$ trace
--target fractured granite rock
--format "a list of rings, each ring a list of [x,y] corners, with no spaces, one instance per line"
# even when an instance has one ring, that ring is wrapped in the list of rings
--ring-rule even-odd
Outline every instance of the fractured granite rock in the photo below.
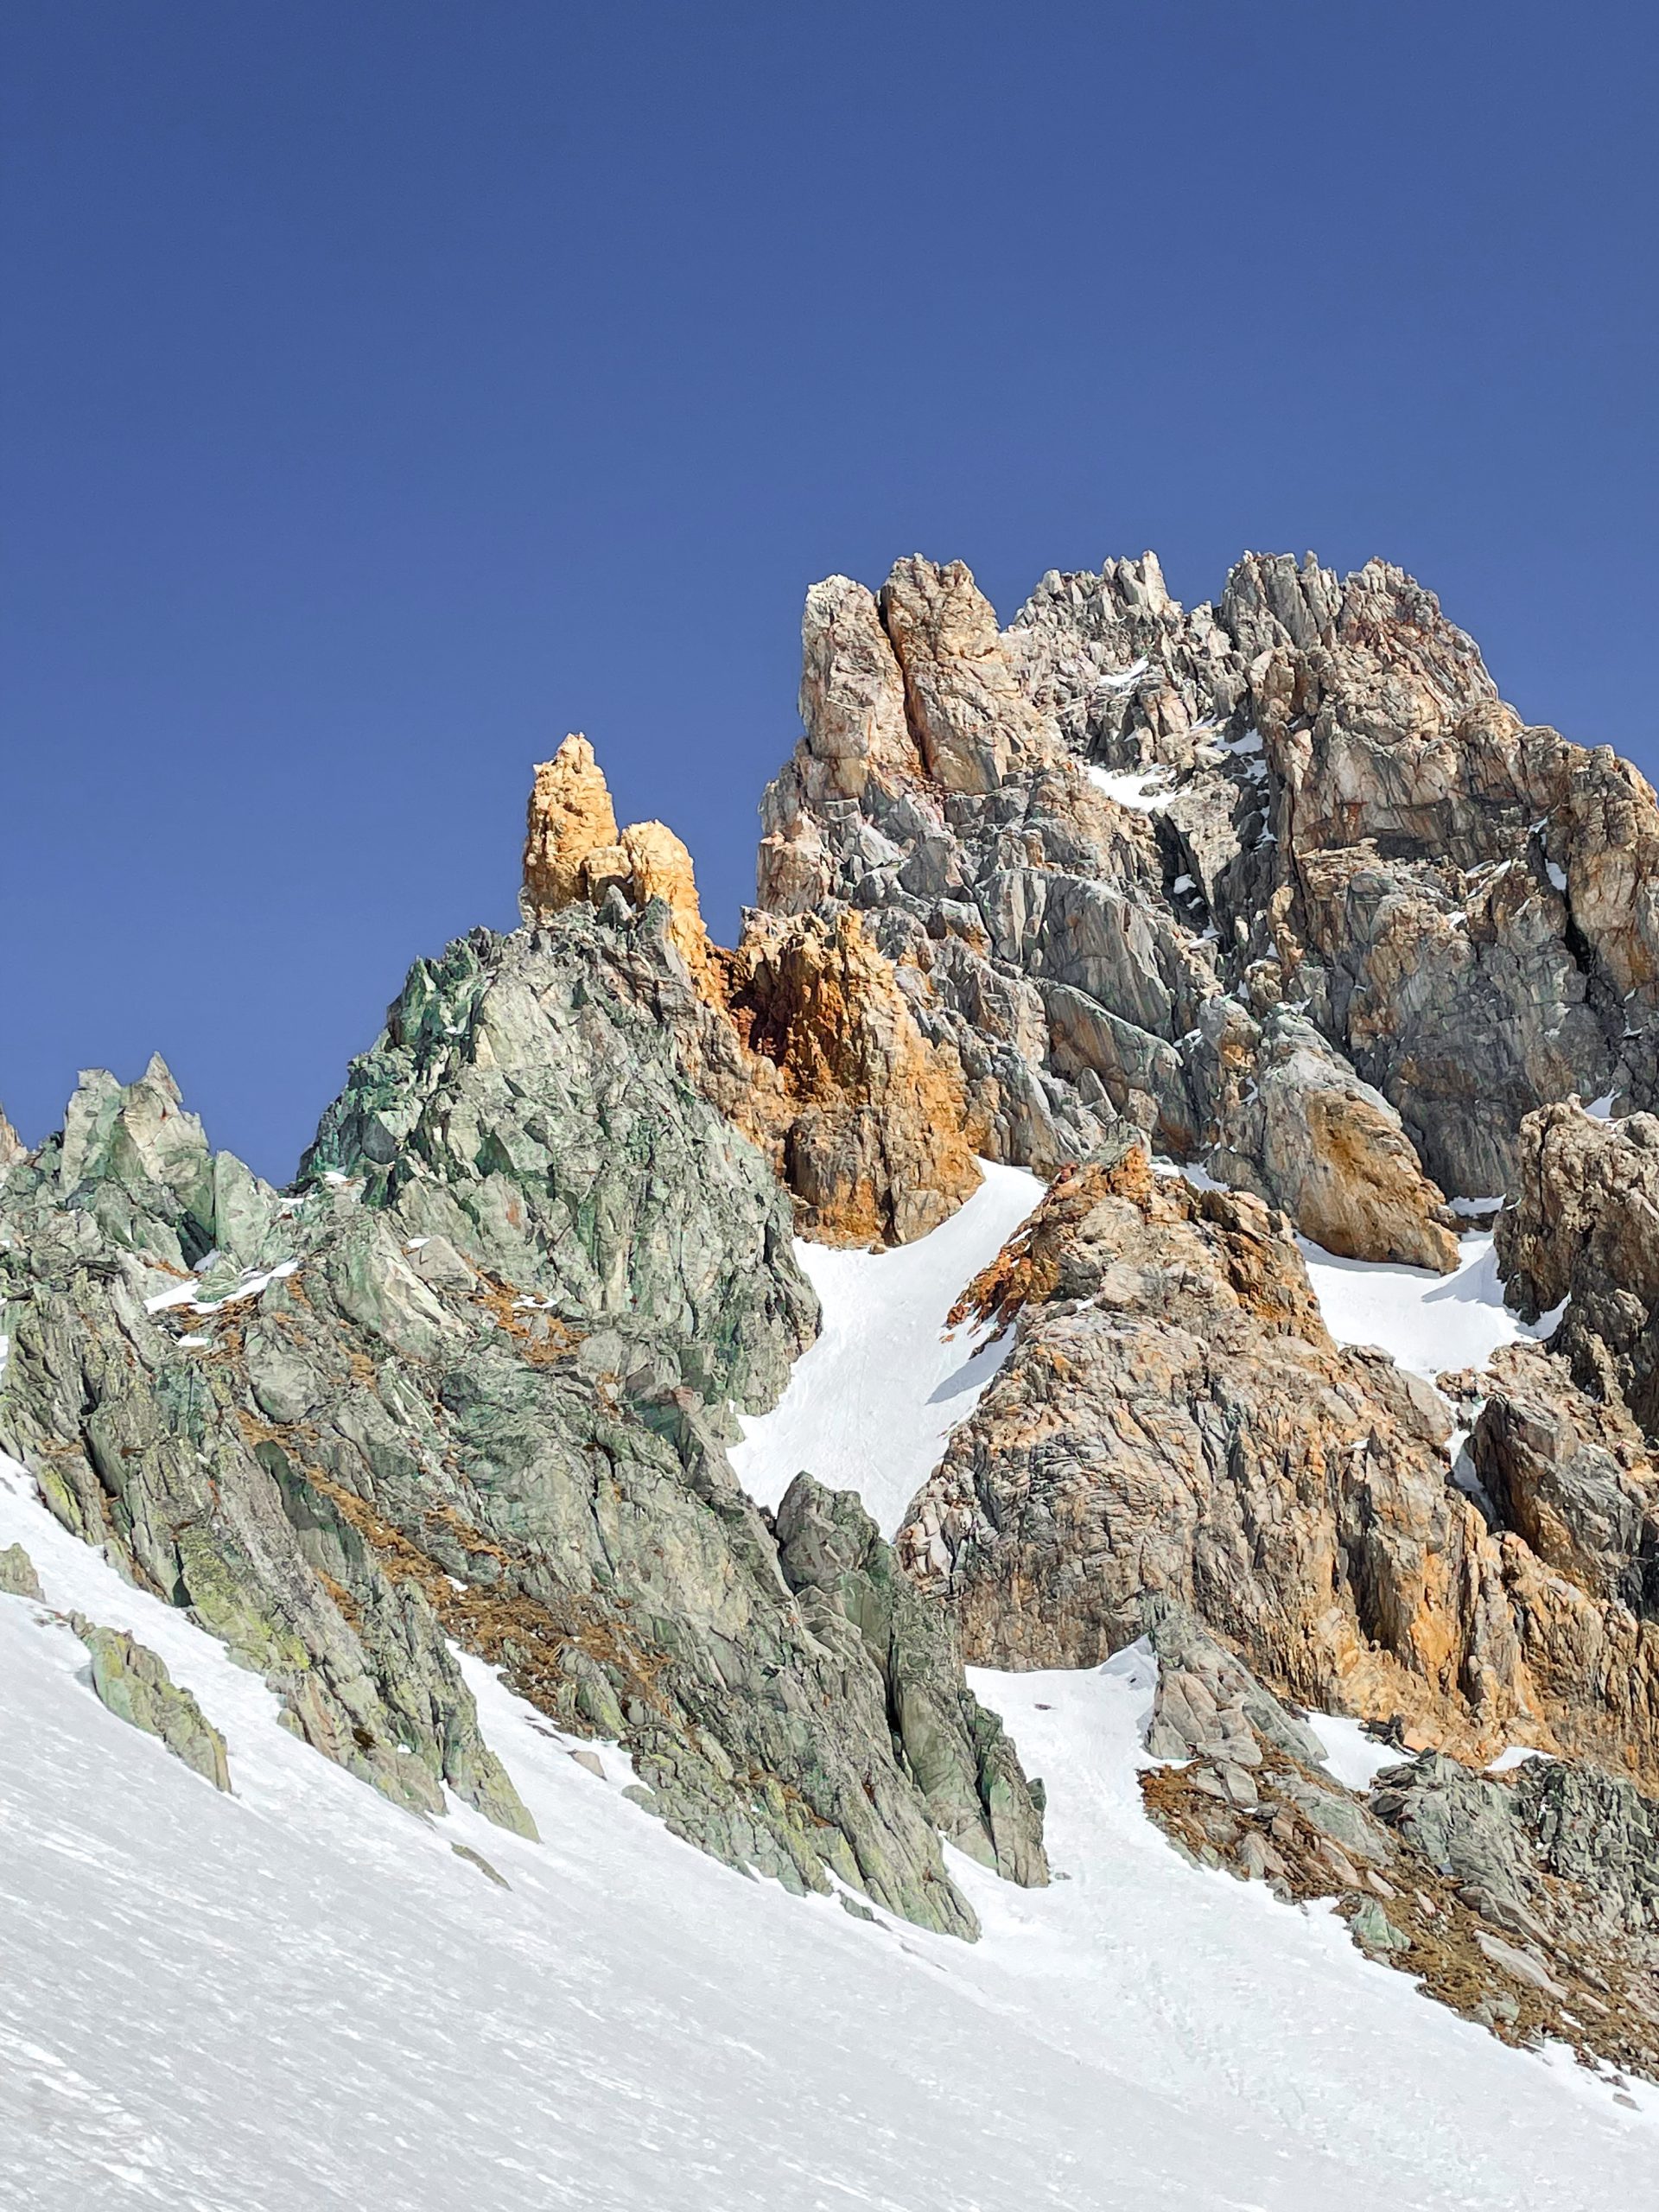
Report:
[[[884,955],[926,982],[918,1020],[962,1067],[976,1141],[1045,1173],[1090,1153],[1115,1119],[1290,1212],[1303,1232],[1346,1255],[1448,1268],[1453,1249],[1443,1197],[1488,1198],[1509,1186],[1525,1116],[1571,1093],[1659,1105],[1659,804],[1629,766],[1522,722],[1500,698],[1475,646],[1411,577],[1377,561],[1344,580],[1308,558],[1246,555],[1214,605],[1183,609],[1150,556],[1077,576],[1052,573],[1003,632],[962,566],[900,561],[879,596],[841,577],[813,588],[804,625],[803,743],[766,796],[758,880],[760,906],[779,917],[861,912]]]
[[[1195,1088],[1205,1099],[1217,1135],[1207,1157],[1211,1172],[1235,1187],[1252,1191],[1288,1214],[1310,1239],[1342,1257],[1385,1259],[1447,1272],[1458,1264],[1458,1244],[1440,1190],[1428,1180],[1395,1113],[1305,1017],[1281,1005],[1266,1006],[1258,1022],[1231,998],[1217,997],[1199,1010],[1199,1046],[1192,1057]]]
[[[1474,645],[1414,581],[1379,561],[1342,580],[1313,561],[1247,555],[1215,605],[1185,613],[1139,564],[1109,563],[1101,576],[1046,576],[1008,634],[1027,639],[1027,687],[1084,756],[1122,768],[1160,764],[1171,782],[1157,817],[1179,871],[1218,934],[1222,969],[1234,989],[1254,965],[1270,962],[1318,1027],[1395,1106],[1430,1176],[1457,1196],[1500,1192],[1514,1171],[1516,1132],[1527,1112],[1550,1099],[1615,1091],[1653,1103],[1655,893],[1659,810],[1645,781],[1605,747],[1588,750],[1522,722],[1500,698]]]
[[[1013,766],[1028,753],[1035,742],[1040,718],[1022,693],[996,627],[995,614],[960,561],[942,568],[917,556],[897,563],[880,594],[882,623],[902,673],[908,718],[927,772],[946,791],[982,794],[997,791]]]
[[[1121,671],[1081,655],[1064,618],[1081,611],[1052,592],[1001,634],[966,569],[912,559],[898,563],[878,600],[842,577],[814,588],[804,626],[803,742],[765,798],[758,883],[761,906],[780,918],[863,912],[881,951],[925,985],[917,1019],[962,1068],[976,1136],[999,1157],[1049,1172],[1088,1153],[1119,1119],[1291,1211],[1304,1231],[1345,1254],[1448,1268],[1455,1249],[1440,1189],[1424,1171],[1395,1105],[1343,1056],[1348,1040],[1308,1018],[1306,994],[1293,1007],[1283,948],[1268,930],[1223,932],[1214,919],[1230,899],[1283,920],[1261,734],[1244,721],[1250,687],[1224,624],[1205,613],[1202,651],[1186,656],[1211,692],[1207,719],[1167,688],[1153,696],[1146,642],[1173,654],[1182,617],[1151,564],[1109,579],[1137,608],[1142,648]],[[1166,786],[1154,801],[1135,797],[1128,761],[1163,772]],[[1136,752],[1149,716],[1160,736]]]

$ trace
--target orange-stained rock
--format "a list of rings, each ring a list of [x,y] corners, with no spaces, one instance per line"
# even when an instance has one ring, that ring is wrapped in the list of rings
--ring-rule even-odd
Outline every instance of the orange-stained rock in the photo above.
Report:
[[[659,897],[670,909],[670,935],[701,991],[707,995],[719,993],[711,941],[702,918],[690,854],[677,836],[660,822],[652,820],[629,826],[622,832],[621,849],[628,861],[627,889],[635,904],[643,906]],[[602,898],[603,890],[596,882],[594,887]]]
[[[616,846],[618,830],[608,788],[591,745],[582,734],[570,734],[550,760],[537,765],[529,806],[524,861],[524,900],[531,914],[552,914],[587,894],[584,866],[594,849]]]
[[[537,773],[525,854],[524,909],[531,920],[546,920],[574,903],[601,905],[613,888],[640,910],[658,900],[666,911],[666,933],[692,988],[683,997],[658,999],[652,1009],[672,1027],[684,1071],[696,1088],[766,1154],[793,1197],[801,1232],[833,1243],[908,1242],[944,1221],[980,1181],[960,1065],[952,1051],[925,1037],[893,969],[850,911],[834,920],[753,914],[734,953],[714,946],[701,915],[690,856],[682,841],[659,821],[617,829],[606,782],[586,739],[573,737]],[[912,969],[911,986],[925,998],[926,981]]]
[[[619,831],[607,781],[586,737],[569,734],[552,760],[537,766],[529,805],[522,904],[529,918],[548,918],[579,900],[599,905],[613,885],[639,907],[659,897],[669,908],[671,937],[701,991],[718,996],[719,986],[710,940],[701,916],[690,854],[677,836],[660,821],[645,821]]]
[[[731,1016],[756,1074],[746,1094],[728,1107],[732,1118],[776,1158],[806,1232],[830,1243],[908,1242],[940,1224],[982,1179],[969,1135],[964,1086],[956,1055],[924,1037],[893,966],[875,949],[857,914],[844,909],[832,922],[809,916],[782,921],[753,912],[729,967]]]
[[[971,1663],[1020,1668],[1097,1664],[1174,1602],[1233,1643],[1258,1675],[1301,1703],[1406,1726],[1408,1736],[1480,1760],[1512,1741],[1607,1761],[1652,1784],[1659,1777],[1659,1626],[1645,1586],[1656,1535],[1642,1440],[1576,1389],[1563,1362],[1532,1347],[1500,1355],[1489,1376],[1447,1379],[1448,1388],[1484,1403],[1471,1448],[1488,1513],[1451,1481],[1447,1400],[1378,1353],[1331,1343],[1286,1218],[1255,1199],[1151,1174],[1141,1149],[1061,1175],[1038,1212],[972,1287],[963,1309],[1000,1326],[1019,1315],[1016,1347],[912,1506],[894,1545],[907,1572],[950,1605]]]

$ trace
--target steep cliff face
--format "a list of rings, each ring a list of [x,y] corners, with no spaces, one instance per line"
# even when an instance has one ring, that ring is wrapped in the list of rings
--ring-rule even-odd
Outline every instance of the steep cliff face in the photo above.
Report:
[[[640,916],[578,907],[507,939],[479,932],[413,969],[378,1043],[359,1062],[285,1198],[208,1147],[159,1062],[135,1085],[88,1077],[54,1140],[11,1167],[0,1194],[0,1445],[26,1464],[56,1514],[147,1590],[187,1609],[274,1688],[294,1728],[327,1755],[415,1810],[442,1813],[446,1786],[511,1826],[527,1825],[512,1783],[483,1739],[451,1645],[486,1656],[561,1730],[615,1738],[632,1757],[641,1800],[704,1849],[803,1889],[841,1883],[931,1927],[971,1935],[975,1919],[944,1868],[936,1817],[1022,1879],[1041,1878],[1040,1820],[1012,1751],[965,1691],[947,1624],[880,1662],[860,1628],[861,1591],[892,1586],[886,1546],[866,1543],[846,1566],[838,1607],[796,1594],[771,1526],[738,1488],[722,1453],[734,1406],[766,1405],[816,1325],[816,1302],[791,1255],[788,1208],[763,1156],[692,1089],[652,994],[690,993],[667,899],[652,896]],[[916,1773],[893,1682],[925,1683],[936,1751],[962,1734],[947,1779]]]
[[[1186,613],[1164,593],[1154,564],[1110,565],[1100,578],[1050,575],[1015,621],[1033,694],[1051,705],[1073,746],[1113,769],[1164,764],[1170,789],[1156,818],[1167,855],[1218,932],[1230,981],[1262,962],[1274,989],[1305,1001],[1309,1019],[1397,1109],[1430,1173],[1456,1196],[1501,1192],[1516,1166],[1515,1136],[1525,1112],[1555,1097],[1616,1092],[1644,1104],[1653,1084],[1654,796],[1642,778],[1605,747],[1590,751],[1522,722],[1500,699],[1474,645],[1409,576],[1377,561],[1343,581],[1313,561],[1249,556],[1234,569],[1217,604]]]
[[[1050,575],[1005,632],[961,566],[900,562],[878,598],[842,577],[813,588],[804,620],[803,745],[766,796],[758,896],[776,914],[860,910],[883,951],[928,976],[924,1027],[957,1048],[976,1121],[1000,1157],[1048,1170],[1087,1151],[1122,1116],[1168,1152],[1281,1206],[1315,1239],[1347,1255],[1449,1267],[1454,1249],[1442,1198],[1499,1193],[1515,1173],[1519,1124],[1537,1105],[1573,1094],[1654,1099],[1656,800],[1629,766],[1522,723],[1501,701],[1474,645],[1409,577],[1377,562],[1343,581],[1309,560],[1247,556],[1214,606],[1183,610],[1150,556],[1084,575]]]

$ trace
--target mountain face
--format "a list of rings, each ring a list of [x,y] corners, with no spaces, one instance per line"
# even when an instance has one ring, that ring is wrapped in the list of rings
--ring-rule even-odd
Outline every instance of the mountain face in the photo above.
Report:
[[[948,1629],[920,1600],[895,1600],[887,1548],[846,1520],[836,1542],[806,1540],[819,1507],[804,1492],[793,1541],[779,1545],[725,1464],[732,1407],[768,1403],[817,1323],[817,1304],[791,1255],[786,1208],[761,1155],[686,1085],[664,1027],[635,997],[685,987],[663,908],[610,924],[577,912],[531,938],[474,936],[416,969],[283,1198],[207,1145],[159,1062],[130,1087],[90,1077],[71,1103],[63,1134],[13,1171],[4,1190],[5,1437],[58,1515],[146,1588],[188,1610],[276,1688],[290,1725],[319,1749],[412,1809],[441,1814],[444,1786],[509,1827],[528,1818],[479,1729],[450,1643],[489,1657],[559,1726],[626,1745],[649,1807],[703,1848],[798,1887],[844,1886],[926,1925],[971,1935],[975,1919],[943,1868],[938,1832],[1023,1880],[1044,1879],[1039,1816],[998,1724],[966,1693]]]
[[[1150,557],[1043,582],[1005,631],[962,565],[901,560],[880,593],[832,577],[806,597],[799,746],[762,799],[757,901],[731,950],[709,938],[685,849],[663,823],[619,826],[594,749],[574,735],[535,772],[519,928],[418,962],[283,1194],[209,1146],[159,1060],[134,1084],[86,1076],[56,1135],[29,1153],[0,1116],[0,1438],[60,1522],[266,1681],[292,1732],[401,1807],[435,1818],[453,1796],[519,1836],[536,1827],[480,1719],[462,1656],[483,1659],[562,1736],[621,1745],[641,1807],[723,1862],[963,1937],[979,1924],[944,1846],[1025,1888],[1047,1882],[1043,1793],[963,1669],[1091,1669],[1147,1636],[1160,1679],[1145,1804],[1179,1847],[1300,1897],[1337,1895],[1361,1945],[1510,2040],[1551,2034],[1620,2068],[1659,2074],[1659,804],[1628,764],[1522,723],[1430,594],[1378,562],[1343,581],[1313,562],[1247,556],[1214,605],[1183,611]],[[995,1334],[1000,1356],[894,1529],[802,1467],[768,1511],[745,1494],[726,1451],[783,1395],[821,1320],[798,1239],[851,1253],[927,1237],[975,1194],[987,1159],[1047,1184],[1028,1222],[962,1293],[956,1322]],[[1513,1313],[1478,1360],[1414,1366],[1332,1330],[1317,1278],[1326,1261],[1428,1270],[1462,1300],[1472,1224],[1497,1207],[1494,1252]],[[137,1726],[211,1749],[212,1726],[143,1647],[85,1620],[76,1629]],[[1363,1791],[1333,1781],[1301,1710],[1364,1722],[1395,1756]],[[1512,1746],[1548,1756],[1497,1777],[1486,1765]]]

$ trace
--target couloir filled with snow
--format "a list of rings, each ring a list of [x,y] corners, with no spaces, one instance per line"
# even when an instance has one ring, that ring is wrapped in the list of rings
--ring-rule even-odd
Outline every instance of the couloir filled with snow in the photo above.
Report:
[[[756,1502],[775,1508],[797,1473],[805,1469],[831,1488],[855,1490],[885,1535],[894,1534],[911,1500],[938,1463],[950,1430],[969,1414],[1011,1346],[1011,1338],[983,1344],[971,1325],[947,1333],[946,1317],[961,1293],[1037,1205],[1046,1186],[1027,1171],[982,1160],[982,1185],[944,1224],[915,1243],[887,1250],[842,1250],[798,1241],[797,1257],[821,1300],[822,1324],[818,1338],[796,1363],[784,1396],[770,1414],[743,1421],[744,1439],[728,1455],[740,1478]]]
[[[1418,1994],[1409,1977],[1366,1961],[1329,1909],[1291,1910],[1254,1885],[1185,1865],[1143,1817],[1135,1781],[1153,1670],[1138,1649],[1092,1672],[973,1676],[1047,1785],[1053,1886],[1024,1892],[951,1857],[985,1931],[972,1947],[742,1878],[679,1843],[621,1795],[626,1762],[607,1751],[604,1779],[579,1766],[546,1722],[468,1659],[484,1727],[541,1827],[539,1844],[499,1832],[461,1805],[435,1823],[399,1811],[285,1732],[267,1690],[179,1613],[131,1589],[51,1520],[21,1470],[0,1462],[0,1543],[25,1542],[54,1606],[128,1629],[160,1653],[227,1738],[234,1796],[225,1797],[96,1702],[79,1642],[41,1605],[1,1597],[0,2202],[31,2212],[168,2206],[195,2212],[529,2212],[569,2205],[590,2212],[1180,2212],[1586,2211],[1653,2201],[1659,2098],[1637,2084],[1633,2111],[1561,2052],[1517,2054]],[[804,1254],[825,1306],[825,1332],[777,1413],[751,1426],[739,1459],[759,1495],[778,1495],[799,1465],[861,1489],[889,1526],[991,1370],[938,1338],[949,1304],[1039,1194],[1005,1169],[934,1237],[889,1255]],[[1373,1289],[1338,1330],[1415,1356],[1438,1277],[1370,1269]],[[1375,1762],[1375,1747],[1332,1723],[1333,1770]],[[452,1844],[487,1859],[502,1887]]]

